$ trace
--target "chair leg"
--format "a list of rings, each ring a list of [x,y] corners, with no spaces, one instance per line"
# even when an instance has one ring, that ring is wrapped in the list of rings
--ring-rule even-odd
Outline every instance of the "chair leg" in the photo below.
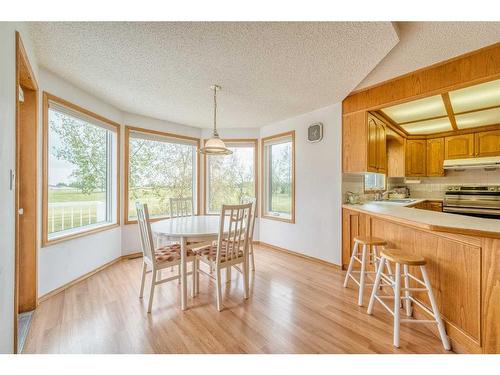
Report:
[[[227,267],[226,268],[226,283],[230,283],[231,279],[231,268],[233,267],[229,266]]]
[[[255,271],[255,264],[254,253],[254,249],[253,242],[250,243],[251,255],[251,270],[254,271]]]
[[[377,246],[373,245],[372,248],[372,253],[371,251],[373,266],[374,264],[374,270],[376,274],[378,271],[378,251]]]
[[[438,308],[433,292],[431,284],[428,276],[426,270],[426,266],[421,266],[420,269],[426,286],[434,317],[437,323],[439,333],[445,350],[452,350],[446,332],[443,321],[442,320]]]
[[[409,317],[413,316],[412,315],[412,304],[410,298],[411,294],[409,290],[405,290],[405,305],[406,315]],[[409,271],[409,266],[405,264],[403,267],[404,277],[404,281],[405,289],[406,289],[410,288],[409,277],[408,275]]]
[[[247,260],[243,262],[242,267],[243,274],[244,290],[244,299],[248,299],[249,297],[249,263]]]
[[[195,294],[198,295],[199,293],[199,280],[200,270],[199,272],[200,266],[200,262],[198,258],[195,259],[195,264],[196,270],[194,282],[195,284]]]
[[[179,274],[178,284],[182,283],[181,282],[181,264],[179,264],[178,267],[178,276]]]
[[[400,282],[401,275],[400,264],[396,262],[395,266],[394,285],[394,331],[393,344],[396,348],[400,346],[400,320],[399,316],[400,302],[400,291],[401,287]]]
[[[359,246],[358,242],[355,242],[353,247],[353,251],[351,256],[348,268],[344,282],[343,286],[346,287],[347,287],[350,276],[353,268],[354,262],[355,261],[354,257],[356,257],[358,252],[358,246]]]
[[[367,246],[363,244],[362,253],[362,258],[360,274],[360,281],[358,297],[358,305],[361,306],[363,305],[363,295],[365,283],[366,264],[367,260]]]
[[[153,300],[154,293],[154,289],[156,284],[157,271],[154,269],[153,268],[152,274],[150,291],[148,307],[148,313],[151,313]]]
[[[216,279],[217,289],[217,293],[216,298],[217,296],[217,310],[220,311],[222,310],[222,306],[221,283],[221,272],[220,268],[217,268],[216,271]]]
[[[143,262],[142,273],[141,280],[141,284],[140,289],[139,298],[143,298],[144,287],[145,283],[146,274],[147,270],[147,266],[146,262]]]
[[[379,264],[378,270],[376,276],[368,306],[367,312],[370,316],[373,312],[373,308],[376,295],[379,288],[380,287],[381,279],[386,259],[382,257]]]
[[[192,262],[192,282],[191,297],[193,297],[193,299],[196,295],[196,278],[197,272],[196,265],[196,261],[195,258]]]

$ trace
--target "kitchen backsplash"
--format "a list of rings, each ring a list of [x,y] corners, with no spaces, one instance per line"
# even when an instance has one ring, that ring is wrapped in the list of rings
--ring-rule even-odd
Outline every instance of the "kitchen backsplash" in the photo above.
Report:
[[[421,183],[405,183],[405,178],[389,178],[388,183],[388,188],[391,189],[398,186],[407,186],[410,190],[411,197],[420,198],[443,199],[446,188],[450,185],[500,185],[500,170],[486,171],[483,169],[476,169],[478,170],[452,171],[447,171],[445,177],[406,178],[409,180],[417,180]]]
[[[408,178],[406,180],[417,180],[421,183],[405,183],[405,178],[389,178],[387,182],[387,186],[389,190],[395,187],[402,186],[407,186],[410,190],[410,196],[416,198],[443,199],[446,188],[450,185],[500,185],[500,169],[492,171],[486,171],[483,169],[458,171],[447,171],[446,176],[442,177]],[[361,199],[364,201],[375,199],[373,194],[364,194],[364,174],[343,174],[342,187],[342,191],[344,199],[348,191],[359,194]]]

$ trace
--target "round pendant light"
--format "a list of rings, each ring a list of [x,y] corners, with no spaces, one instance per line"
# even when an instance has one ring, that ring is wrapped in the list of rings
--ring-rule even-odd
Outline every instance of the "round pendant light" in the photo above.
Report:
[[[217,116],[217,91],[221,89],[221,86],[217,85],[213,85],[212,88],[214,91],[214,121],[213,136],[205,142],[205,146],[200,149],[200,153],[208,155],[227,155],[232,154],[232,151],[227,148],[222,140],[219,136],[217,130],[216,126]]]

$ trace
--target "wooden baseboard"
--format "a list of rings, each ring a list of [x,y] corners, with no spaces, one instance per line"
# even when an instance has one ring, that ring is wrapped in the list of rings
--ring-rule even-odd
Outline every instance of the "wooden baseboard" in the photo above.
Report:
[[[135,253],[129,254],[119,257],[81,276],[76,279],[69,282],[43,295],[38,298],[38,304],[44,301],[78,283],[109,267],[114,264],[120,261],[134,259],[142,256],[142,252],[137,252]]]
[[[253,244],[258,245],[274,250],[282,252],[302,258],[316,263],[320,263],[323,265],[334,268],[338,270],[342,269],[340,265],[335,264],[318,258],[313,257],[293,251],[284,248],[260,241],[254,241]]]

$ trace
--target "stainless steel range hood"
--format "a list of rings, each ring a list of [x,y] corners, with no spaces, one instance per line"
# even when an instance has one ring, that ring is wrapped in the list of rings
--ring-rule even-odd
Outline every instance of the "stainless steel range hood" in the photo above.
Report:
[[[495,157],[484,157],[476,158],[456,159],[452,159],[444,160],[443,168],[446,170],[454,170],[477,169],[481,169],[492,170],[500,167],[500,156]]]

